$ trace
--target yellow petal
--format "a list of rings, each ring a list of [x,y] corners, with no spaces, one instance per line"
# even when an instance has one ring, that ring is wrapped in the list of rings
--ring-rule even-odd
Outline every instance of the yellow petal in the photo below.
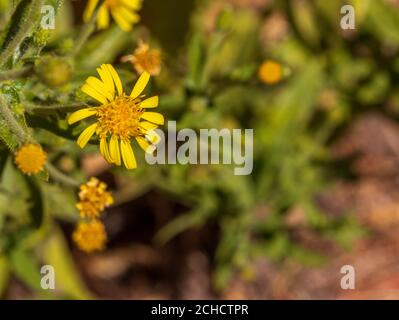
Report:
[[[139,10],[141,7],[141,1],[139,0],[121,0],[121,1],[125,6],[130,8],[134,10]]]
[[[155,97],[151,97],[147,99],[146,99],[140,103],[140,107],[143,108],[154,108],[158,106],[159,102],[159,97],[157,96],[153,96]]]
[[[107,142],[106,137],[102,137],[100,141],[100,151],[101,153],[104,157],[107,162],[112,163],[113,163],[112,159],[111,159],[109,151]]]
[[[121,95],[123,91],[122,84],[122,83],[118,74],[114,68],[111,64],[106,64],[105,66],[107,67],[109,72],[112,77],[114,82],[117,89],[118,94]]]
[[[105,5],[104,6],[103,4],[99,10],[97,18],[97,25],[99,29],[106,29],[109,25],[109,14],[107,9]]]
[[[111,13],[114,19],[118,25],[123,31],[128,32],[132,30],[132,24],[127,20],[124,17],[120,12],[119,10],[112,10]]]
[[[141,121],[143,122],[140,122],[140,129],[145,133],[150,130],[152,130],[158,127],[159,126],[150,122],[145,121]]]
[[[143,91],[148,83],[148,82],[150,78],[150,74],[147,72],[143,72],[137,81],[130,95],[133,99],[137,98]]]
[[[136,159],[135,158],[130,142],[127,142],[123,140],[121,140],[121,151],[124,164],[127,169],[133,169],[137,167]]]
[[[88,84],[98,92],[105,96],[109,101],[112,101],[113,99],[113,95],[107,88],[107,87],[104,82],[100,81],[99,79],[92,76],[86,79],[86,83]]]
[[[152,144],[157,144],[160,140],[161,139],[159,135],[153,130],[151,130],[147,132],[146,137]]]
[[[94,11],[96,7],[99,0],[89,0],[87,5],[84,11],[83,18],[84,21],[87,22],[93,14]]]
[[[164,118],[162,114],[154,112],[144,112],[141,116],[141,118],[149,121],[156,124],[163,125],[164,123]]]
[[[85,146],[93,135],[94,134],[97,127],[97,123],[95,123],[86,128],[80,135],[77,140],[77,144],[82,148],[86,147]]]
[[[96,69],[106,87],[109,92],[111,92],[113,97],[114,97],[115,93],[115,88],[113,80],[111,75],[107,67],[104,64],[100,66],[102,67]]]
[[[155,151],[156,147],[148,142],[145,138],[141,137],[136,137],[136,140],[141,148],[147,153],[151,154]]]
[[[93,108],[85,108],[74,112],[68,117],[68,124],[70,124],[70,125],[88,117],[92,116],[92,115],[96,114],[96,110]]]
[[[107,98],[102,94],[98,92],[92,87],[88,84],[87,83],[83,85],[81,89],[82,91],[103,104],[107,103]]]
[[[125,7],[122,6],[117,9],[117,10],[124,19],[126,21],[131,25],[138,22],[140,19],[139,15],[137,14],[133,11]]]
[[[110,142],[109,146],[110,156],[113,162],[117,165],[121,165],[121,158],[119,145],[119,141],[117,136],[112,136]]]

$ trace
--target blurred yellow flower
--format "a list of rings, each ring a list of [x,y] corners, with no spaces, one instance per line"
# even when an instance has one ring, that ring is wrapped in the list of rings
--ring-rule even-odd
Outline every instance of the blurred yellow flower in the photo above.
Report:
[[[47,156],[46,152],[42,149],[40,145],[31,143],[23,145],[19,148],[15,154],[15,162],[19,169],[24,173],[28,175],[35,174],[39,173],[43,168],[46,161]]]
[[[127,32],[132,30],[132,26],[140,20],[139,15],[135,12],[141,9],[142,1],[140,0],[105,0],[101,6],[98,13],[97,20],[97,27],[100,29],[104,29],[109,26],[110,14],[122,30]],[[86,8],[84,12],[83,19],[87,22],[92,16],[97,5],[100,0],[89,0]]]
[[[74,241],[79,248],[83,251],[90,253],[94,251],[99,251],[104,250],[107,239],[105,228],[102,222],[95,219],[88,222],[82,221],[78,223],[74,232],[72,236]]]
[[[123,92],[121,80],[112,65],[108,64],[103,64],[97,70],[100,76],[101,80],[92,76],[87,79],[81,90],[101,103],[102,105],[98,107],[90,107],[79,110],[71,114],[68,119],[68,123],[72,124],[95,115],[96,122],[87,127],[78,137],[77,144],[83,149],[95,132],[100,140],[100,151],[103,156],[109,163],[113,163],[119,166],[123,162],[126,168],[133,169],[137,167],[136,161],[130,141],[134,137],[140,147],[148,153],[153,153],[155,149],[155,145],[160,139],[159,135],[153,130],[164,123],[164,118],[160,113],[144,111],[148,108],[154,108],[158,106],[159,100],[158,95],[145,99],[142,93],[146,86],[150,77],[149,73],[145,72],[138,79],[130,95],[127,95]]]
[[[266,61],[262,63],[260,67],[259,66],[258,76],[261,81],[266,84],[275,84],[281,81],[281,80],[283,76],[283,69],[281,65],[277,62],[269,60],[266,60]]]
[[[104,182],[100,182],[97,178],[92,177],[87,183],[80,186],[79,198],[80,200],[76,206],[79,211],[82,218],[96,218],[104,211],[105,207],[110,206],[113,202],[113,198],[110,192],[106,191],[107,186]]]
[[[153,76],[159,75],[161,68],[161,54],[160,50],[154,49],[150,49],[149,45],[140,39],[138,46],[138,48],[134,51],[132,55],[121,57],[123,62],[131,61],[138,74],[141,74],[146,71]]]

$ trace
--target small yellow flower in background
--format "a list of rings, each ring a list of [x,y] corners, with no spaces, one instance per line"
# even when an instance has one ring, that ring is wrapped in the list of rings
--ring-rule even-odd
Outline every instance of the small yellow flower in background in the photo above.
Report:
[[[113,198],[110,192],[106,191],[107,186],[104,182],[100,182],[97,178],[92,177],[87,183],[80,186],[79,198],[80,200],[76,206],[79,211],[82,218],[94,218],[99,217],[106,207],[110,206],[113,202]]]
[[[73,239],[77,246],[83,251],[90,253],[94,251],[99,251],[104,250],[107,239],[107,237],[104,225],[101,221],[95,219],[87,222],[86,221],[82,221],[78,223],[75,230],[73,234]]]
[[[260,67],[259,66],[258,76],[261,81],[266,84],[275,84],[281,81],[281,80],[283,76],[283,67],[277,62],[269,60],[266,60],[266,61],[262,63]]]
[[[105,0],[101,6],[98,13],[97,20],[97,27],[100,29],[104,29],[108,27],[110,23],[110,14],[116,22],[119,27],[124,31],[128,32],[132,30],[133,25],[138,22],[140,18],[136,11],[140,10],[142,2],[141,0]],[[100,0],[89,0],[83,16],[84,21],[87,22],[92,16],[97,5]]]
[[[47,156],[46,152],[42,149],[40,145],[31,143],[20,146],[15,155],[15,162],[19,169],[24,173],[28,175],[36,174],[43,170],[44,165],[46,161]]]
[[[138,46],[138,48],[134,51],[132,55],[125,56],[120,59],[124,62],[131,61],[135,69],[138,74],[142,74],[144,72],[148,72],[150,75],[155,76],[159,75],[161,68],[161,54],[160,50],[154,49],[150,49],[149,45],[140,39]]]
[[[145,99],[142,94],[151,76],[145,71],[138,79],[130,95],[126,95],[123,91],[121,80],[112,65],[108,64],[104,64],[96,70],[99,73],[101,80],[92,76],[87,79],[81,90],[101,103],[101,106],[85,108],[77,111],[71,114],[68,119],[68,124],[73,124],[84,119],[91,117],[95,117],[96,121],[85,129],[78,138],[77,143],[83,149],[93,135],[96,133],[100,140],[100,151],[103,156],[109,163],[113,163],[119,166],[123,162],[126,168],[133,169],[137,167],[136,161],[130,141],[133,137],[142,149],[148,153],[153,153],[155,149],[155,145],[160,139],[159,135],[153,130],[164,123],[164,118],[160,113],[144,111],[148,108],[154,108],[158,106],[159,100],[158,95]]]

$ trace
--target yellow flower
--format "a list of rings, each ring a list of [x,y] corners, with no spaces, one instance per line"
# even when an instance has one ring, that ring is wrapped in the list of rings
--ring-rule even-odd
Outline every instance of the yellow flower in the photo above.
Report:
[[[155,149],[154,145],[158,142],[160,138],[153,129],[164,123],[164,118],[160,113],[144,111],[148,108],[154,108],[158,106],[159,100],[158,95],[145,99],[142,93],[146,86],[150,77],[149,73],[145,72],[138,79],[130,95],[127,95],[123,92],[121,80],[112,65],[108,64],[103,64],[97,70],[100,76],[101,80],[94,77],[89,77],[81,90],[101,103],[101,106],[85,108],[72,113],[68,119],[68,123],[72,124],[86,118],[92,117],[96,117],[96,122],[87,127],[80,135],[77,140],[78,145],[83,148],[95,133],[100,138],[100,151],[103,156],[109,163],[113,163],[121,166],[122,160],[126,168],[132,169],[137,167],[136,161],[130,141],[134,137],[140,147],[148,153],[153,153]]]
[[[156,49],[150,49],[149,45],[141,40],[139,42],[138,48],[134,51],[133,55],[129,55],[122,58],[122,62],[131,61],[138,74],[141,74],[146,71],[153,76],[159,75],[161,68],[161,52]]]
[[[90,253],[94,251],[100,251],[104,249],[107,238],[106,232],[103,223],[95,219],[88,222],[82,221],[78,223],[74,232],[72,236],[74,241],[81,250]]]
[[[281,81],[281,80],[283,76],[283,70],[282,65],[274,61],[268,60],[266,60],[259,68],[258,74],[259,78],[263,83],[268,84],[275,84]]]
[[[132,26],[140,20],[139,15],[135,12],[141,9],[141,0],[105,0],[101,6],[98,13],[97,20],[97,27],[100,29],[104,29],[109,26],[110,14],[122,30],[127,32],[132,30]],[[84,21],[87,22],[92,16],[97,5],[100,0],[89,0],[83,16]]]
[[[46,161],[47,155],[43,150],[40,145],[31,143],[20,146],[15,155],[15,162],[20,170],[24,173],[28,175],[35,174],[39,173],[43,168]]]
[[[97,178],[92,177],[87,183],[80,186],[79,198],[80,200],[76,206],[80,212],[80,216],[83,218],[95,218],[99,216],[106,207],[110,206],[113,202],[113,198],[110,192],[106,191],[107,186],[104,182],[100,182]]]

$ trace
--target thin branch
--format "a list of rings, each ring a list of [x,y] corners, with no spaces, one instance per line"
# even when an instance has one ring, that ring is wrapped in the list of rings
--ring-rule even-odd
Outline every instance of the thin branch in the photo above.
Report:
[[[97,17],[100,9],[103,4],[104,0],[100,0],[96,7],[96,8],[93,13],[88,22],[84,25],[82,30],[75,42],[75,47],[72,53],[73,56],[75,56],[79,53],[83,46],[86,42],[95,29]]]
[[[60,111],[65,112],[69,112],[78,110],[85,106],[87,106],[87,103],[83,102],[73,102],[65,105],[53,104],[45,105],[35,104],[31,102],[25,100],[24,104],[29,110],[30,111],[41,113],[48,113]]]
[[[0,81],[6,81],[8,80],[20,78],[30,74],[33,69],[32,65],[18,69],[1,72],[0,73]]]
[[[53,179],[63,184],[68,185],[73,187],[77,187],[81,184],[78,181],[63,173],[50,163],[48,161],[45,165],[45,167],[48,172]]]

